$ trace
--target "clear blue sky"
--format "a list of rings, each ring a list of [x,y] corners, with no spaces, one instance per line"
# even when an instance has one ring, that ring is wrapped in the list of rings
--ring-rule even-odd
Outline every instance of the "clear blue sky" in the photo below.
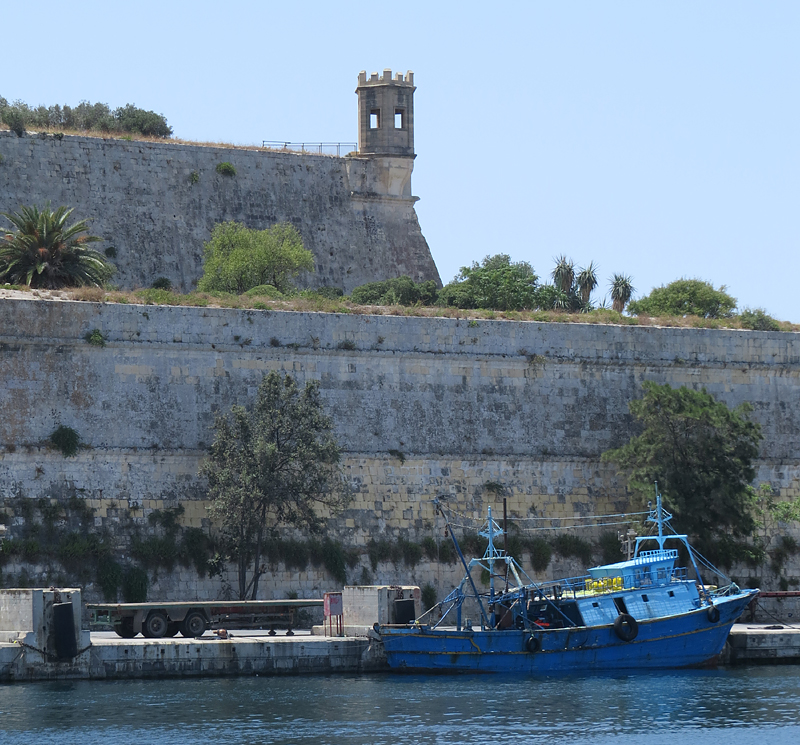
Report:
[[[353,141],[357,138],[355,88],[358,71],[415,71],[416,160],[413,185],[420,222],[444,282],[449,281],[462,265],[500,251],[530,262],[541,277],[550,275],[554,256],[564,253],[580,265],[599,263],[603,291],[612,272],[631,274],[638,296],[683,275],[727,285],[742,307],[762,307],[780,319],[800,322],[800,307],[786,278],[800,274],[798,248],[800,205],[800,3],[719,1],[623,2],[281,2],[45,2],[4,4],[0,95],[34,105],[99,100],[115,107],[129,102],[165,114],[179,137],[253,144],[265,139]]]

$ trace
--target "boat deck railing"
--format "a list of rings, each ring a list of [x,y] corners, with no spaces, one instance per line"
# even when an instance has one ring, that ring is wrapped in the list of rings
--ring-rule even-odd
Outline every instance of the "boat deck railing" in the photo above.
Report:
[[[677,567],[670,570],[664,569],[647,573],[642,572],[633,575],[606,577],[595,580],[589,575],[552,581],[535,585],[528,588],[533,598],[550,599],[561,599],[570,598],[575,599],[607,594],[627,590],[633,590],[665,585],[674,582],[686,581],[687,577],[686,567]]]

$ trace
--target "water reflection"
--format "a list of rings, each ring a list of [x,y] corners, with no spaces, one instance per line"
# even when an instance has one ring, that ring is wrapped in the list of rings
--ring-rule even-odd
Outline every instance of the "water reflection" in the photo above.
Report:
[[[762,744],[768,730],[770,745],[800,742],[800,667],[759,667],[712,671],[694,671],[578,677],[531,678],[420,676],[353,676],[54,683],[0,685],[0,740],[4,743],[83,743],[93,739],[172,743],[197,738],[223,743],[288,743],[396,745],[402,743],[571,742],[633,744],[646,736],[649,744],[674,743],[676,737],[691,736],[694,744],[719,743],[721,737],[735,733],[737,745]]]

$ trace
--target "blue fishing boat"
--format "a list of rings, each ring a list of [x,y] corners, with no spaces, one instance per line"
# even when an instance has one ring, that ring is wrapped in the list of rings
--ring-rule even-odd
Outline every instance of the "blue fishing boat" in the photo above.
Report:
[[[491,507],[482,534],[489,542],[483,557],[466,562],[445,510],[437,503],[465,572],[462,582],[436,609],[442,618],[431,624],[431,611],[410,624],[378,626],[379,631],[391,669],[410,671],[543,673],[692,667],[708,664],[721,652],[732,625],[759,590],[743,590],[729,580],[721,586],[704,585],[699,566],[713,569],[689,544],[688,536],[670,532],[671,515],[662,507],[660,494],[647,518],[658,534],[638,537],[630,559],[591,568],[586,576],[543,583],[533,582],[514,558],[494,544],[503,532],[492,518]],[[676,566],[679,550],[664,546],[668,540],[685,547],[693,573],[691,578],[686,567]],[[471,573],[477,567],[489,573],[489,591],[479,592]],[[473,613],[475,624],[465,616]]]

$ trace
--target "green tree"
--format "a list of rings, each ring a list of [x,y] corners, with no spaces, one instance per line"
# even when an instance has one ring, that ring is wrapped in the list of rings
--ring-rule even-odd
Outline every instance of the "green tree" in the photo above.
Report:
[[[698,279],[680,279],[666,285],[653,289],[649,295],[630,303],[629,312],[635,315],[646,315],[697,316],[703,318],[730,318],[738,300],[725,292],[725,285],[716,290],[712,284]]]
[[[512,262],[508,254],[498,254],[494,256],[486,256],[480,264],[475,262],[469,267],[462,267],[458,275],[439,292],[439,302],[446,306],[462,308],[476,308],[498,310],[517,310],[536,308],[536,291],[538,278],[528,261]]]
[[[681,529],[697,537],[701,550],[712,551],[715,540],[749,536],[754,528],[752,491],[750,484],[756,476],[752,461],[758,454],[759,443],[762,438],[760,425],[747,418],[753,407],[745,403],[732,410],[703,390],[697,391],[684,387],[677,389],[647,381],[644,385],[644,397],[629,404],[630,411],[644,428],[623,447],[603,453],[603,460],[616,463],[628,476],[629,487],[642,503],[652,498],[653,483],[657,481],[668,508],[673,510]]]
[[[610,293],[613,310],[622,313],[633,294],[635,288],[633,287],[631,277],[623,274],[615,274],[610,281]]]
[[[254,287],[262,285],[271,285],[284,294],[293,288],[292,281],[301,271],[314,271],[313,254],[305,249],[299,232],[291,224],[281,223],[264,230],[249,229],[237,222],[225,222],[216,225],[204,250],[204,273],[198,284],[198,289],[202,291],[220,291],[241,294]]]
[[[22,207],[18,213],[1,213],[15,228],[11,231],[7,231],[0,245],[0,281],[46,289],[56,289],[68,286],[102,286],[113,274],[114,268],[103,254],[88,247],[87,244],[102,240],[98,237],[84,234],[88,231],[87,221],[81,220],[67,227],[66,223],[73,210],[62,206],[52,212],[49,201],[41,210],[37,207]]]
[[[345,506],[351,494],[339,467],[340,449],[334,437],[332,420],[324,413],[317,382],[308,382],[301,391],[293,377],[281,375],[273,371],[264,377],[259,386],[255,404],[250,410],[234,405],[229,415],[218,417],[214,426],[216,434],[209,456],[200,469],[208,480],[209,495],[213,501],[210,513],[220,522],[222,542],[230,558],[238,564],[238,599],[257,599],[259,580],[265,569],[262,563],[267,539],[276,535],[278,526],[289,525],[319,534],[324,522],[315,509],[320,506],[335,511]]]

